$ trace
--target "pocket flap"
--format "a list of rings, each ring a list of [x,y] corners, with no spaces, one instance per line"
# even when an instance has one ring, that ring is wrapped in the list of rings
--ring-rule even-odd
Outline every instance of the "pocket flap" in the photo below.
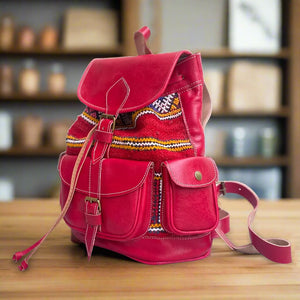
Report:
[[[166,167],[171,178],[173,182],[179,186],[184,187],[195,188],[199,188],[207,186],[218,179],[218,172],[215,163],[211,158],[205,157],[193,157],[191,158],[183,159],[164,162],[164,166]]]
[[[127,194],[139,188],[144,182],[153,164],[152,162],[138,161],[131,161],[119,159],[104,159],[103,161],[96,164],[92,164],[91,159],[87,157],[80,174],[76,188],[77,191],[98,195],[99,193],[104,196],[113,196]],[[62,181],[68,185],[70,185],[73,170],[77,156],[64,154],[60,160],[58,168]],[[98,183],[101,181],[101,189],[100,191]],[[100,163],[102,163],[101,174],[100,173]]]

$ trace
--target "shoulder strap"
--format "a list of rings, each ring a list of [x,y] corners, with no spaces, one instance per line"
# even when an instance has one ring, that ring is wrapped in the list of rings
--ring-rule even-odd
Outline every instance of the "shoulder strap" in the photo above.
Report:
[[[250,202],[253,208],[251,212],[248,217],[248,226],[251,243],[241,246],[237,246],[231,242],[227,236],[226,237],[225,231],[228,226],[228,222],[229,214],[221,209],[220,212],[220,222],[218,226],[215,230],[215,234],[224,240],[224,241],[231,249],[242,253],[251,254],[257,254],[259,253],[263,255],[267,258],[275,262],[280,263],[289,263],[292,261],[291,254],[291,246],[289,242],[285,240],[276,238],[270,239],[265,239],[259,236],[252,228],[252,226],[258,205],[259,200],[257,196],[254,191],[244,184],[239,182],[231,181],[227,181],[225,182],[221,182],[217,187],[218,192],[219,196],[224,195],[227,193],[232,193],[237,194],[243,197]]]

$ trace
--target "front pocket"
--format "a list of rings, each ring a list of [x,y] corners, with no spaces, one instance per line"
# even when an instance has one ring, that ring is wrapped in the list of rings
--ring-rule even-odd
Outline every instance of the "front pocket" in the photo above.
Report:
[[[218,209],[216,187],[216,183],[218,176],[216,165],[212,159],[205,157],[195,157],[191,158],[181,159],[163,162],[163,192],[162,215],[162,223],[164,228],[169,232],[179,235],[187,235],[202,234],[214,230],[218,223]]]
[[[151,162],[124,160],[125,159],[105,159],[93,165],[89,156],[85,162],[80,173],[74,196],[69,209],[65,217],[66,223],[71,227],[77,230],[84,232],[86,227],[85,212],[85,201],[87,197],[91,197],[99,199],[101,206],[101,216],[102,222],[101,227],[97,234],[97,237],[113,240],[122,241],[129,240],[141,236],[147,232],[150,223],[151,213],[153,174],[153,163]],[[63,206],[67,198],[69,190],[71,177],[76,158],[77,157],[65,154],[61,159],[59,165],[59,170],[62,183],[60,196],[61,206]]]

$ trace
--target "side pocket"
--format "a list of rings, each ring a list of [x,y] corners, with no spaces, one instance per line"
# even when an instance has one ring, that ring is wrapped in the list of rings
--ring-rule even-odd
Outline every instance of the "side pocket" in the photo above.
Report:
[[[96,164],[92,164],[90,158],[87,158],[82,168],[71,205],[65,217],[65,221],[70,227],[79,231],[84,232],[86,227],[85,212],[85,201],[87,197],[97,198],[101,206],[101,229],[97,232],[97,237],[107,239],[119,241],[129,240],[141,236],[147,232],[150,223],[152,198],[153,174],[153,163],[151,162],[126,160],[122,159],[105,159]],[[72,172],[77,157],[65,154],[61,159],[59,166],[59,170],[62,183],[60,197],[61,205],[63,206],[68,194]]]
[[[217,167],[212,159],[205,157],[194,157],[189,158],[163,162],[163,194],[162,217],[162,225],[167,231],[178,235],[189,235],[202,234],[214,230],[218,223],[219,218],[216,188],[216,183],[218,176]]]

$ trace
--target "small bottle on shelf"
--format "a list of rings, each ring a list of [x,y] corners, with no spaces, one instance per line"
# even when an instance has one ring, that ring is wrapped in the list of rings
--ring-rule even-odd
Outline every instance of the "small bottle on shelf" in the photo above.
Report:
[[[32,115],[28,115],[28,116],[23,117],[17,121],[16,128],[16,134],[17,142],[19,146],[27,149],[34,149],[40,147],[43,143],[44,123],[41,117]]]
[[[230,154],[234,157],[246,157],[247,155],[247,133],[245,128],[241,127],[238,127],[234,128],[230,136]]]
[[[47,50],[56,48],[58,45],[58,32],[56,28],[52,26],[48,25],[46,25],[42,30],[40,34],[40,36],[39,43],[41,48]]]
[[[0,150],[7,150],[12,147],[13,141],[12,117],[11,116],[8,112],[4,111],[0,111]]]
[[[19,75],[19,91],[24,94],[29,95],[35,94],[39,92],[40,86],[40,76],[39,71],[35,68],[35,64],[33,60],[31,59],[27,59],[24,63],[24,67],[21,71]]]
[[[260,133],[260,154],[264,157],[274,157],[278,152],[278,135],[275,129],[271,127],[266,127],[265,129],[264,127]]]
[[[19,48],[23,50],[25,50],[33,48],[35,44],[36,38],[35,34],[32,28],[28,26],[22,26],[18,33],[18,39],[17,43]]]
[[[54,94],[62,94],[65,90],[66,82],[66,78],[64,73],[63,72],[62,64],[56,63],[52,65],[51,71],[48,77],[48,89],[49,93]]]
[[[3,95],[7,95],[12,93],[13,91],[13,71],[11,67],[11,66],[5,64],[5,65],[0,66],[0,94]]]
[[[7,49],[12,48],[14,43],[14,41],[15,27],[13,18],[9,15],[3,15],[0,21],[0,48]]]

